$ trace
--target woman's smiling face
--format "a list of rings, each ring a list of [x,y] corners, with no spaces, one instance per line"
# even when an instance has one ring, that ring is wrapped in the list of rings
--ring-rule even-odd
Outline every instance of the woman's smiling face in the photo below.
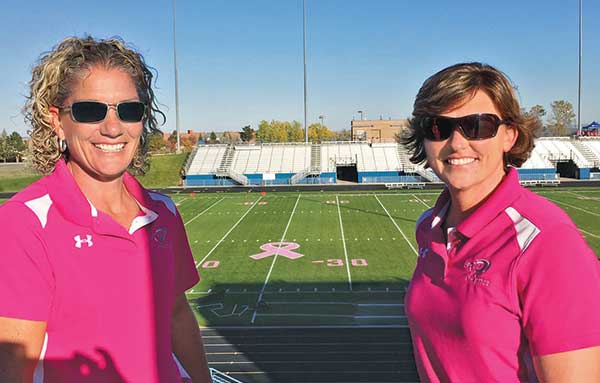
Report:
[[[109,181],[120,177],[125,172],[132,160],[138,147],[143,128],[143,122],[124,122],[120,120],[115,107],[110,107],[104,120],[94,123],[82,123],[73,120],[68,110],[53,108],[53,121],[55,130],[59,138],[67,140],[69,155],[69,164],[75,177],[86,175],[101,181]],[[115,104],[125,101],[138,101],[139,99],[135,85],[130,75],[121,70],[95,66],[84,72],[73,85],[69,96],[65,102],[66,107],[77,101],[96,101],[108,104]]]
[[[446,141],[433,141],[425,139],[424,143],[427,156],[427,163],[443,182],[447,185],[451,192],[466,192],[473,195],[479,195],[484,198],[495,189],[505,175],[504,153],[509,151],[515,143],[517,136],[517,131],[502,123],[498,129],[496,136],[488,139],[478,140],[467,140],[457,128]],[[487,93],[478,89],[473,95],[440,115],[448,117],[460,117],[475,114],[487,113],[496,115],[502,119],[503,117]]]

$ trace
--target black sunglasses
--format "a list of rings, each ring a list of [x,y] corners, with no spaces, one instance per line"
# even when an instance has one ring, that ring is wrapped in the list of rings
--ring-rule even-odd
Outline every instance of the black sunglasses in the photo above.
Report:
[[[423,131],[425,138],[432,141],[443,141],[449,138],[454,130],[458,129],[465,138],[469,140],[482,140],[492,138],[496,135],[500,125],[510,123],[506,120],[502,120],[496,114],[474,114],[455,118],[442,116],[416,116],[415,122]]]
[[[58,107],[63,110],[70,110],[71,116],[74,121],[84,123],[97,123],[102,121],[106,118],[109,108],[114,108],[117,112],[119,119],[124,122],[134,123],[142,121],[145,113],[146,106],[144,103],[137,101],[127,101],[114,104],[110,104],[94,101],[79,101],[72,103],[70,106]]]

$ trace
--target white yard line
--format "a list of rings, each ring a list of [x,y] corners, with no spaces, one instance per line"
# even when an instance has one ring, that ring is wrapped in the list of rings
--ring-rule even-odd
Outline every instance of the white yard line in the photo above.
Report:
[[[587,201],[600,201],[600,198],[594,197],[590,197],[580,194],[577,193],[573,191],[569,191],[569,194],[571,194],[579,198]]]
[[[176,201],[176,206],[181,206],[181,204],[185,201],[189,199],[189,197],[184,197],[186,198],[183,198],[177,202]]]
[[[337,194],[340,198],[347,197],[369,197],[374,195],[376,193],[368,192],[362,193],[355,193],[341,194]],[[319,198],[333,194],[336,191],[327,191],[320,194],[316,194],[307,192],[303,192],[302,195],[304,197],[317,197]],[[391,196],[409,196],[415,192],[407,192],[401,193],[380,193],[380,195]],[[428,192],[416,193],[420,195],[436,196],[441,193],[442,189],[438,192]]]
[[[198,268],[212,253],[225,239],[237,226],[245,217],[257,204],[262,198],[262,196],[258,198],[244,214],[229,230],[217,243],[202,260],[197,263],[196,268]]]
[[[593,237],[598,238],[600,239],[600,236],[586,231],[580,228],[578,228],[578,230],[585,234]]]
[[[395,221],[389,213],[385,206],[384,206],[380,200],[377,195],[374,195],[377,200],[384,210],[394,225],[409,245],[415,254],[419,254],[418,253],[417,251],[409,240]]]
[[[431,208],[431,206],[430,206],[422,200],[419,198],[414,194],[411,195],[425,206],[428,208]]]
[[[207,208],[191,219],[184,223],[184,226],[186,226],[193,221],[202,215],[207,211],[220,202],[224,199],[224,197],[217,201],[212,204]]]
[[[349,290],[352,291],[352,281],[350,272],[350,268],[347,251],[346,244],[346,243],[341,215],[340,205],[338,196],[336,193],[336,201],[337,207],[340,226],[342,241],[344,253],[348,279],[349,283]]]
[[[581,208],[564,202],[558,201],[548,197],[544,197],[558,204],[562,205],[567,206],[574,209],[579,210],[586,213],[599,217],[600,217],[600,214],[592,212],[589,211]]]
[[[257,313],[258,306],[261,301],[266,287],[278,256],[278,251],[281,247],[281,244],[279,244],[276,251],[270,268],[260,292],[257,300],[255,306],[254,312],[252,318],[251,323],[254,323]],[[298,196],[290,216],[282,236],[280,242],[284,241],[288,230],[300,199],[301,194],[298,194]]]

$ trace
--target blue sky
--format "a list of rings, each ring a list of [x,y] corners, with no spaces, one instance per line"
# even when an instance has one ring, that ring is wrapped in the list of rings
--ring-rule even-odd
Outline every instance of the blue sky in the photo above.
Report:
[[[548,112],[552,101],[565,98],[576,107],[578,62],[578,0],[437,1],[379,0],[307,0],[308,122],[318,122],[318,115],[325,115],[325,124],[335,130],[349,128],[350,121],[362,109],[366,118],[405,118],[410,115],[415,96],[422,82],[433,73],[456,62],[483,61],[502,69],[517,86],[522,106],[543,105]],[[181,128],[202,131],[238,130],[247,123],[256,128],[261,119],[303,120],[302,89],[302,0],[177,0],[177,43],[179,75]],[[174,79],[171,0],[124,1],[106,0],[99,2],[63,0],[45,1],[3,0],[3,10],[0,14],[0,46],[2,50],[0,86],[0,128],[25,134],[27,129],[20,114],[32,66],[41,53],[50,49],[66,36],[90,34],[96,37],[120,36],[143,53],[147,62],[157,70],[158,97],[167,116],[163,131],[170,132],[175,128]],[[600,118],[600,2],[583,0],[583,47],[582,123]]]

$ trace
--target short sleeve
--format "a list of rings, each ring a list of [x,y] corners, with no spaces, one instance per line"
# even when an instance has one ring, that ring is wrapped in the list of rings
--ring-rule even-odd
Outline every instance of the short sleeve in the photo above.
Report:
[[[174,246],[175,262],[175,292],[176,296],[180,295],[200,281],[185,229],[179,212],[177,210],[176,221]]]
[[[600,303],[600,262],[581,236],[574,225],[562,224],[541,232],[522,256],[517,267],[517,290],[522,312],[522,325],[533,355],[539,356],[591,347],[600,345]]]
[[[0,209],[0,316],[18,319],[41,321],[47,322],[54,292],[54,279],[41,232],[41,225],[33,213],[25,206],[16,202],[6,202]]]

